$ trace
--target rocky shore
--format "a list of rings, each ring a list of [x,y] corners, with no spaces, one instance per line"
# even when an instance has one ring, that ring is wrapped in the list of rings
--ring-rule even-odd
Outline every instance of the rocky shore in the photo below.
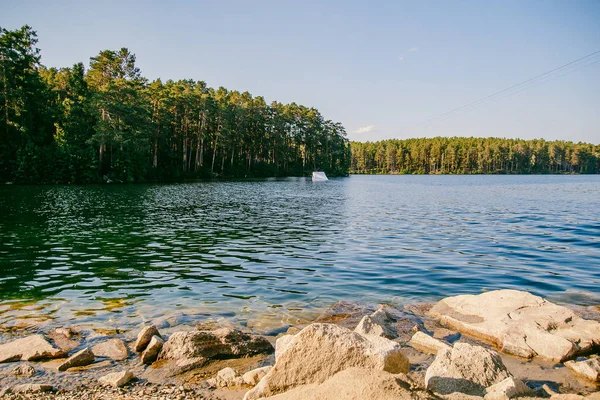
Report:
[[[419,304],[396,308],[383,304],[374,309],[350,302],[339,302],[311,323],[292,327],[276,336],[261,335],[249,328],[199,322],[196,326],[180,326],[168,332],[151,325],[142,326],[134,339],[118,335],[97,335],[76,326],[57,328],[23,337],[4,337],[0,346],[0,397],[8,399],[253,399],[476,399],[495,400],[517,398],[600,399],[600,312],[598,308],[570,309],[525,292],[510,290],[498,290],[481,294],[449,297],[434,304]]]

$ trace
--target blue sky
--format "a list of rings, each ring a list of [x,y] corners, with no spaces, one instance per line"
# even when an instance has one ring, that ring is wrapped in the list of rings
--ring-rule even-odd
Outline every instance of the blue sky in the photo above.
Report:
[[[147,78],[204,80],[212,87],[221,86],[264,96],[267,101],[295,102],[318,108],[326,118],[342,122],[353,140],[443,136],[488,136],[559,139],[600,143],[600,61],[583,68],[583,63],[547,76],[519,93],[510,92],[462,112],[424,124],[429,119],[589,54],[600,49],[600,0],[488,1],[222,1],[116,2],[0,0],[0,25],[11,30],[29,23],[38,33],[43,65],[60,67],[83,61],[86,65],[100,50],[127,47],[137,55],[137,64]],[[600,60],[599,53],[588,62]]]

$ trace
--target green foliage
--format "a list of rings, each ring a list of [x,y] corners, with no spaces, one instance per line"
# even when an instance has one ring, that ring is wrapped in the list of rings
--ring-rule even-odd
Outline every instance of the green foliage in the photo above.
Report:
[[[371,174],[549,174],[574,173],[591,174],[600,173],[600,145],[559,141],[546,141],[542,139],[528,140],[497,138],[451,138],[438,137],[429,139],[390,140],[364,143],[351,142],[352,152],[351,172]]]
[[[189,80],[148,82],[137,67],[135,55],[125,48],[116,51],[104,50],[90,60],[90,67],[86,72],[82,62],[70,68],[54,69],[41,66],[36,34],[30,27],[26,26],[11,32],[0,27],[0,181],[15,181],[23,183],[90,183],[110,180],[115,182],[172,181],[190,178],[306,175],[316,169],[325,171],[330,175],[347,175],[350,164],[349,144],[342,124],[326,121],[316,109],[294,104],[285,105],[275,102],[268,106],[263,98],[221,88],[215,90],[206,86],[205,82]]]

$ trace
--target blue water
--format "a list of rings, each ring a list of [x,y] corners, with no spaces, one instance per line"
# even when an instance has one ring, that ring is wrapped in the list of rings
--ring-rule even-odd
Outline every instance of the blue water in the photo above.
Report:
[[[99,321],[133,320],[174,310],[198,310],[237,313],[268,309],[297,310],[325,307],[340,299],[398,304],[417,301],[432,301],[450,295],[502,288],[522,289],[560,301],[584,305],[600,304],[600,176],[353,176],[317,183],[298,178],[234,182],[223,181],[168,185],[40,186],[10,186],[0,187],[0,324],[9,324],[27,313],[50,314],[52,323],[87,319]]]

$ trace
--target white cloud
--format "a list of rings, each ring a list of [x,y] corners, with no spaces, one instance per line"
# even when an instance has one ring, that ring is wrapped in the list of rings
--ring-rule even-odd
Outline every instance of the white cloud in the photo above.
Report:
[[[408,52],[416,52],[418,51],[418,47],[410,47],[412,48],[408,49]]]
[[[365,126],[361,127],[353,132],[353,133],[357,133],[359,134],[373,132],[375,128],[375,126],[373,125],[367,125],[369,126]]]

